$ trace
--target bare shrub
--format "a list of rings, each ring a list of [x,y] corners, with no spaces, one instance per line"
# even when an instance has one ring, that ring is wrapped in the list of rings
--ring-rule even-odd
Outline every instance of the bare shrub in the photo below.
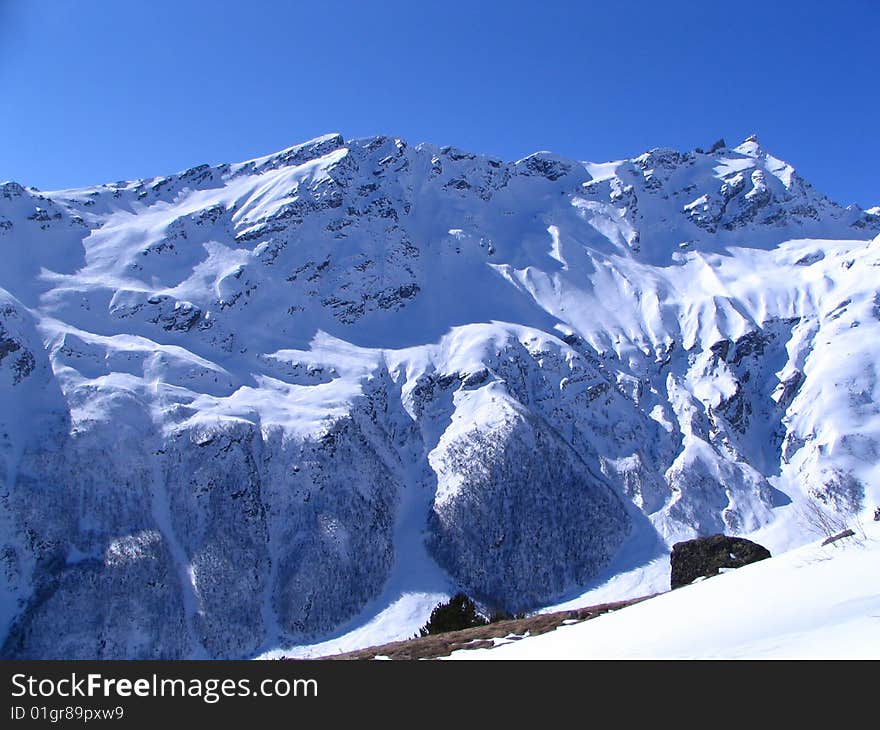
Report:
[[[827,542],[822,544],[834,544],[832,538],[839,537],[846,531],[852,532],[851,537],[861,543],[865,537],[864,527],[856,514],[845,514],[827,505],[818,497],[811,493],[799,505],[796,512],[799,521],[804,528],[814,534],[823,536]]]

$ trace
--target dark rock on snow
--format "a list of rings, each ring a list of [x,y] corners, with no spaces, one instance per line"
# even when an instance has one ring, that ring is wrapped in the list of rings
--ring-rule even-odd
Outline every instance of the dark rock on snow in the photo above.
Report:
[[[762,546],[746,539],[717,534],[712,536],[676,543],[671,554],[671,588],[673,589],[689,584],[699,577],[710,577],[718,574],[721,568],[736,568],[771,557],[770,552]]]

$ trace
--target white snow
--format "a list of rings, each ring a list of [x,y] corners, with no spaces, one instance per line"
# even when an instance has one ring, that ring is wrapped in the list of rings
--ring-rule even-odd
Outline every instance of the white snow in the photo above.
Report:
[[[296,658],[316,658],[325,657],[358,649],[413,638],[425,623],[433,608],[439,603],[449,599],[448,593],[436,592],[432,593],[409,593],[403,596],[378,613],[361,626],[338,637],[317,643],[273,650],[258,657],[259,659]]]
[[[587,162],[583,163],[593,182],[599,182],[613,178],[617,173],[618,168],[625,162],[621,160],[603,163]]]
[[[857,537],[847,538],[824,547],[817,542],[784,554],[709,578],[589,621],[491,649],[460,650],[450,658],[467,660],[498,659],[880,659],[880,577],[876,568],[880,562],[880,523],[871,523],[857,531]]]

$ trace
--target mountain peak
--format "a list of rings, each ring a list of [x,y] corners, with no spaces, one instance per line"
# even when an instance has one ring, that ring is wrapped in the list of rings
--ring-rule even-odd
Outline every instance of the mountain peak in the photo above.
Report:
[[[277,152],[243,162],[232,166],[233,172],[257,172],[286,167],[299,165],[325,155],[342,147],[346,144],[344,137],[338,133],[329,133],[289,147]]]
[[[747,156],[753,157],[757,157],[763,153],[763,150],[756,134],[751,134],[741,144],[734,148],[734,151]]]

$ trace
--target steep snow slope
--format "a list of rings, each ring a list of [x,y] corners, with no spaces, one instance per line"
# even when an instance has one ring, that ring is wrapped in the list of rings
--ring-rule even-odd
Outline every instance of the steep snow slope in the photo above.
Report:
[[[598,165],[538,153],[515,163],[384,137],[356,140],[329,135],[264,158],[156,178],[44,194],[11,182],[0,187],[0,488],[5,657],[240,657],[341,634],[395,616],[422,617],[437,598],[460,586],[492,607],[518,611],[570,599],[616,572],[657,565],[673,540],[713,532],[746,533],[777,524],[778,507],[811,497],[835,511],[859,511],[878,503],[880,424],[876,362],[880,328],[880,216],[829,202],[754,139],[707,154],[655,149],[634,159]],[[808,539],[786,509],[780,523],[789,544]]]
[[[875,569],[880,558],[880,526],[870,522],[855,537],[824,547],[817,543],[708,579],[575,626],[564,626],[551,633],[515,642],[498,640],[494,649],[458,651],[451,658],[455,659],[880,659],[880,587]]]

